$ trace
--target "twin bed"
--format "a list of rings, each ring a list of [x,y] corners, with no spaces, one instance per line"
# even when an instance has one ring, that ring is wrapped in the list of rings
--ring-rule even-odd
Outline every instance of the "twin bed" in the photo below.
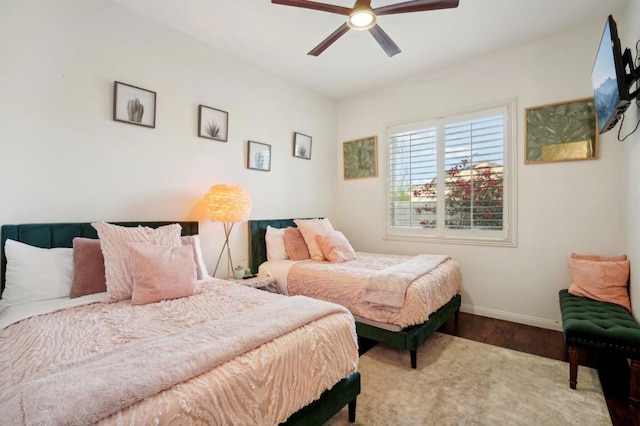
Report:
[[[249,221],[249,262],[252,271],[275,280],[275,291],[290,295],[303,295],[340,304],[348,308],[356,319],[356,330],[358,336],[410,351],[412,369],[417,367],[417,349],[443,324],[453,315],[457,323],[461,299],[462,276],[458,264],[446,256],[434,256],[422,255],[418,257],[357,253],[356,258],[339,263],[309,260],[294,261],[290,260],[268,260],[266,236],[268,228],[280,229],[297,226],[293,219]],[[372,279],[396,280],[398,276],[409,276],[402,267],[410,269],[417,264],[429,265],[419,270],[406,289],[406,295],[402,291],[400,305],[384,306],[384,299],[395,295],[383,292],[377,303],[372,303],[370,284]]]
[[[302,297],[286,297],[241,286],[227,281],[209,278],[197,281],[201,291],[191,296],[135,305],[129,299],[106,304],[104,293],[11,305],[0,312],[0,408],[4,421],[13,424],[185,424],[321,424],[348,404],[350,421],[354,421],[356,397],[360,391],[360,377],[357,371],[357,346],[353,317],[347,310],[336,305]],[[97,238],[96,230],[88,223],[3,225],[1,229],[1,284],[4,291],[7,268],[4,242],[8,239],[43,248],[71,248],[75,237]],[[198,222],[181,222],[183,236],[198,233]],[[155,228],[169,224],[164,222],[118,224],[129,227],[140,225]],[[46,276],[41,284],[47,286]]]
[[[231,282],[208,277],[198,280],[199,291],[189,296],[138,304],[135,299],[107,302],[108,293],[92,293],[73,298],[63,297],[1,305],[0,316],[0,412],[9,424],[229,424],[321,424],[349,404],[349,421],[355,421],[356,396],[361,392],[356,335],[410,351],[412,368],[416,368],[416,351],[450,316],[458,317],[462,277],[458,265],[448,257],[437,261],[430,272],[410,282],[403,307],[396,309],[362,303],[362,294],[351,275],[353,268],[360,271],[360,282],[374,271],[386,271],[408,258],[358,253],[358,258],[338,265],[311,261],[291,262],[283,268],[267,262],[265,235],[268,225],[279,229],[295,225],[292,219],[250,221],[250,266],[252,271],[295,278],[311,278],[311,283],[286,282],[277,284],[289,297],[244,287]],[[69,257],[76,237],[94,239],[99,235],[90,223],[3,225],[0,230],[0,284],[3,295],[7,284],[14,297],[16,277],[38,270],[39,261],[46,272],[53,248],[66,248]],[[17,260],[9,266],[5,246],[7,239],[43,249],[31,261],[31,267],[16,274]],[[169,222],[131,222],[115,224],[132,229],[141,225],[155,230],[168,226]],[[198,235],[198,222],[179,222],[183,236]],[[36,271],[36,292],[57,278]],[[339,277],[324,284],[323,273],[337,268]]]

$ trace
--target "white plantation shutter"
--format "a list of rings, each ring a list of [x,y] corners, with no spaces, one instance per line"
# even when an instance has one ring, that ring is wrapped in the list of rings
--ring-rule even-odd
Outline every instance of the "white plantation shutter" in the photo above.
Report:
[[[407,132],[401,132],[391,136],[390,145],[390,169],[392,178],[390,180],[390,214],[395,225],[401,227],[421,227],[420,222],[424,220],[423,215],[416,214],[415,208],[422,205],[429,200],[417,199],[412,195],[412,188],[427,183],[437,176],[437,127],[428,125],[423,128]]]
[[[459,169],[454,179],[450,178],[448,188],[445,188],[445,227],[452,229],[502,229],[504,152],[505,138],[505,116],[501,114],[483,116],[462,121],[453,121],[445,125],[444,137],[445,157],[444,162],[445,174],[455,168]]]
[[[422,238],[469,243],[515,245],[513,193],[514,185],[510,184],[509,163],[513,162],[513,150],[510,146],[514,128],[509,113],[514,108],[513,103],[472,112],[387,128],[389,148],[389,178],[387,238],[399,237]]]

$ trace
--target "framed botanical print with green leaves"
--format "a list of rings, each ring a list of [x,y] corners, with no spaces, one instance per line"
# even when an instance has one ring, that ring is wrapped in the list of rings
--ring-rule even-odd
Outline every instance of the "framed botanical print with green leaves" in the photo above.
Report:
[[[594,98],[584,98],[571,101],[526,108],[525,113],[525,164],[529,164],[594,159],[598,158],[598,134]]]
[[[343,143],[343,167],[345,180],[372,177],[377,177],[378,173],[377,164],[377,136],[370,136],[370,137],[349,141]]]

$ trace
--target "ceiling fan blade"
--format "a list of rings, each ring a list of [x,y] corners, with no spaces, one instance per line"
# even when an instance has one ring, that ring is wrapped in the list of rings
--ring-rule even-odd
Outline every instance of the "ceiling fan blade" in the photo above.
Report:
[[[359,8],[370,8],[371,0],[356,0],[356,1],[352,10],[355,10]]]
[[[331,45],[343,35],[351,29],[346,22],[324,40],[321,43],[308,53],[308,55],[317,56],[319,55]]]
[[[400,48],[394,43],[388,35],[384,32],[380,26],[376,24],[376,25],[369,29],[369,31],[373,36],[389,57],[391,57],[401,52]]]
[[[451,8],[455,8],[459,5],[459,0],[413,0],[377,8],[373,10],[377,16],[384,15],[404,13],[425,11]]]
[[[277,4],[297,7],[317,10],[326,12],[339,14],[344,15],[351,15],[352,9],[335,5],[328,4],[305,0],[271,0],[272,4]]]

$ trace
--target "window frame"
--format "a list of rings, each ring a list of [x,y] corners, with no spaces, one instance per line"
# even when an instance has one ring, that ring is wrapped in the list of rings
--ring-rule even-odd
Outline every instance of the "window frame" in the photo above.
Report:
[[[386,126],[385,145],[388,160],[385,185],[386,201],[385,240],[472,245],[517,247],[516,206],[517,195],[516,120],[516,98],[442,115],[436,118],[420,120]],[[504,110],[505,120],[504,126],[503,205],[503,230],[485,230],[473,229],[465,230],[445,228],[444,213],[443,209],[438,209],[437,227],[431,229],[427,228],[401,228],[391,226],[391,184],[392,180],[390,162],[391,135],[404,131],[418,130],[426,126],[436,124],[437,128],[437,183],[438,187],[444,186],[445,171],[444,166],[444,142],[443,130],[445,125],[449,123],[467,120],[471,118],[490,114],[494,110]]]

